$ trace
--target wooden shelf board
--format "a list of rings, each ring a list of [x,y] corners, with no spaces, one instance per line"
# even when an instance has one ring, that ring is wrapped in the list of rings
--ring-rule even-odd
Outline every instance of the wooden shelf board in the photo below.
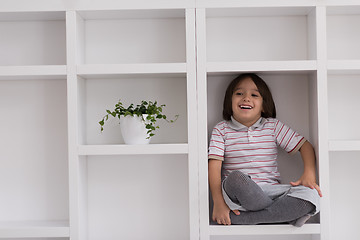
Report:
[[[360,13],[360,6],[356,6],[358,5],[358,1],[356,4],[353,0],[344,0],[340,1],[336,0],[329,0],[327,3],[327,15],[347,15],[345,16],[354,15],[359,15]]]
[[[290,235],[297,234],[295,235],[304,234],[320,234],[320,224],[306,224],[301,227],[295,227],[291,225],[240,225],[242,226],[236,225],[225,226],[211,225],[209,228],[210,235],[268,235]]]
[[[311,71],[315,71],[317,68],[317,62],[314,60],[307,60],[303,61],[262,61],[240,62],[207,62],[207,72],[211,73],[232,72],[240,72],[238,71],[247,72],[255,72],[259,71],[264,72],[264,71],[279,72],[285,72],[292,71],[290,72],[299,71],[304,72]]]
[[[147,64],[86,64],[77,66],[77,74],[81,76],[86,78],[99,77],[104,77],[120,75],[145,74],[157,74],[172,75],[177,76],[175,75],[185,76],[186,71],[186,63],[149,63]]]
[[[327,65],[328,70],[330,74],[360,74],[360,60],[328,60]]]
[[[46,237],[69,237],[70,233],[69,222],[67,221],[21,221],[19,222],[0,222],[0,238],[31,238],[35,237],[39,238]]]
[[[20,12],[16,12],[10,11],[12,12],[1,12],[0,15],[0,20],[1,22],[8,21],[17,21],[15,22],[24,21],[54,21],[65,20],[65,11],[40,11],[36,12],[32,11],[24,12],[25,11]]]
[[[80,145],[78,148],[78,154],[81,155],[132,155],[153,154],[188,154],[188,144],[159,144],[137,145],[126,145],[123,144],[119,145]]]
[[[67,69],[66,65],[42,65],[37,66],[33,65],[35,66],[0,66],[0,80],[23,79],[60,79],[58,78],[64,79],[66,78],[67,70]]]
[[[225,2],[224,1],[214,0],[208,1],[210,0],[198,0],[197,3],[197,7],[200,8],[222,8],[227,7],[231,8],[242,7],[277,7],[281,8],[286,7],[304,7],[315,6],[316,2],[309,0],[287,1],[289,0],[267,1],[268,0],[260,1],[247,1],[229,0]],[[288,15],[289,14],[288,9],[283,9],[285,10],[279,10],[278,14],[282,14],[286,10]],[[297,12],[296,8],[294,11]]]
[[[114,9],[116,10],[110,8],[109,10],[82,10],[78,11],[79,15],[84,19],[88,20],[109,19],[159,19],[180,18],[185,18],[185,13],[184,9],[135,9]]]
[[[342,140],[344,141],[338,140],[332,140],[334,141],[329,141],[329,150],[332,151],[360,151],[360,140]]]

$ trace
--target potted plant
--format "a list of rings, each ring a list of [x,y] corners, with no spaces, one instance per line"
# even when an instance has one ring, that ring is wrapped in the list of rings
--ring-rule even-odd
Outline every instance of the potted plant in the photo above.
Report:
[[[176,115],[174,120],[168,120],[166,115],[162,113],[164,104],[158,106],[157,100],[156,102],[148,101],[141,101],[141,104],[134,106],[134,104],[130,104],[127,108],[124,107],[122,102],[119,100],[115,105],[114,111],[106,110],[107,113],[102,119],[99,123],[101,127],[101,133],[104,129],[104,125],[110,116],[119,118],[122,135],[126,144],[149,144],[151,137],[155,135],[154,132],[159,126],[156,124],[158,120],[164,120],[171,123],[175,121],[179,117]]]

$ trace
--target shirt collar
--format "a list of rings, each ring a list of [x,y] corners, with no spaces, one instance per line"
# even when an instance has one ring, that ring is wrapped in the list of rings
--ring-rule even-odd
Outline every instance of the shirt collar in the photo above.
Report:
[[[230,127],[235,130],[248,129],[248,127],[242,124],[233,118],[233,116],[231,116],[231,120],[229,122]],[[257,122],[256,122],[249,128],[254,129],[255,129],[261,126],[262,126],[265,121],[266,120],[262,117],[260,117]]]

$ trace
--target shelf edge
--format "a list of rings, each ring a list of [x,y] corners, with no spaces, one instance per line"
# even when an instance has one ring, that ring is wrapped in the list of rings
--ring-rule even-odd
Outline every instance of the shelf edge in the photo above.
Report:
[[[244,225],[238,226],[234,225],[228,226],[219,226],[215,225],[213,226],[209,226],[209,231],[211,236],[220,235],[285,235],[316,234],[320,234],[321,229],[320,228],[320,224],[306,224],[301,227],[295,227],[291,225]]]
[[[360,151],[360,140],[356,141],[356,140],[351,141],[347,141],[333,140],[334,141],[329,141],[329,150],[332,151]]]
[[[303,61],[252,61],[246,62],[248,61],[240,62],[207,62],[207,71],[211,73],[231,72],[246,71],[280,71],[278,72],[285,71],[312,71],[317,70],[317,60],[307,60]]]
[[[7,222],[0,222],[0,238],[34,238],[34,237],[38,238],[61,237],[70,237],[70,228],[68,222],[13,222],[15,223]]]
[[[41,65],[37,66],[0,66],[0,76],[3,77],[17,77],[36,76],[66,76],[67,72],[67,68],[66,65]]]
[[[188,154],[188,144],[150,144],[146,145],[78,145],[78,154],[83,156],[90,155],[133,155],[156,154]]]
[[[101,75],[122,74],[147,74],[152,73],[156,74],[161,73],[186,73],[186,63],[151,63],[147,64],[85,64],[77,66],[77,75]]]
[[[241,1],[235,0],[225,1],[227,2],[220,1],[198,0],[197,4],[197,8],[221,8],[228,7],[226,8],[234,7],[240,7],[244,8],[245,7],[313,7],[317,5],[314,1],[310,0],[290,1],[257,1]]]
[[[359,74],[360,72],[360,60],[328,60],[327,63],[327,68],[330,74],[350,74],[354,73],[355,74]]]

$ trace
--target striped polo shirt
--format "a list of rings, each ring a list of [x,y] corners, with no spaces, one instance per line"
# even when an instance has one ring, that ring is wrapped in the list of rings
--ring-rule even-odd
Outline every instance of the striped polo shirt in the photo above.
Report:
[[[231,121],[222,121],[215,126],[212,132],[209,148],[209,159],[214,159],[223,161],[222,168],[222,176],[224,180],[233,170],[239,170],[248,175],[258,184],[280,184],[280,176],[277,165],[277,146],[279,146],[289,153],[292,154],[297,152],[306,140],[305,138],[278,120],[273,118],[260,118],[255,124],[250,127],[246,127],[232,118]]]

